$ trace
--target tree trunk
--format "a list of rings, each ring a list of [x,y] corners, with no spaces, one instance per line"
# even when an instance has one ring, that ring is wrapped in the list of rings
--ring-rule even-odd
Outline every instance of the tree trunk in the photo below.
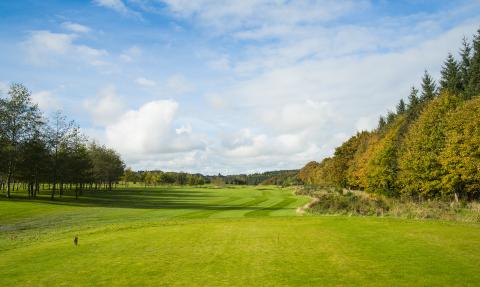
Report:
[[[56,174],[54,174],[54,176],[52,186],[51,199],[53,200],[55,196],[56,190]]]
[[[13,163],[9,162],[7,178],[7,192],[6,197],[9,198],[10,198],[10,192],[12,176],[13,175],[12,164]]]

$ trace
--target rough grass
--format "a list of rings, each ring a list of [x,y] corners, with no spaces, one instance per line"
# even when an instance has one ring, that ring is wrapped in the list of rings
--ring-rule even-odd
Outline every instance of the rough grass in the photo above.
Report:
[[[323,189],[319,190],[311,189],[299,189],[296,194],[309,195],[317,200],[309,206],[308,212],[315,214],[357,215],[364,216],[383,216],[413,219],[431,219],[455,221],[474,222],[480,223],[480,203],[476,202],[448,202],[440,200],[430,200],[416,201],[409,198],[391,198],[380,195],[372,194],[360,191],[343,191]]]
[[[0,286],[355,286],[474,286],[480,282],[478,267],[480,256],[480,225],[471,223],[405,220],[371,217],[319,216],[295,216],[295,209],[307,203],[309,199],[293,196],[291,191],[271,187],[205,188],[185,188],[172,187],[126,190],[110,193],[88,194],[77,202],[69,197],[53,202],[41,199],[36,201],[14,200],[0,200]],[[79,245],[75,247],[72,240],[76,234],[79,238]]]

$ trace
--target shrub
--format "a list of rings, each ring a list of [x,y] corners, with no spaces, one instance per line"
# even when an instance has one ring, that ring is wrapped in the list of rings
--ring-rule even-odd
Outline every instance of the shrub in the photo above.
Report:
[[[296,194],[308,195],[317,199],[312,203],[308,212],[315,214],[357,215],[360,216],[383,216],[413,219],[431,219],[455,221],[476,222],[480,222],[480,203],[463,201],[457,202],[450,202],[438,199],[432,200],[417,200],[411,197],[391,198],[382,195],[374,194],[358,191],[343,190],[340,192],[334,188],[326,189],[311,188],[298,190]]]

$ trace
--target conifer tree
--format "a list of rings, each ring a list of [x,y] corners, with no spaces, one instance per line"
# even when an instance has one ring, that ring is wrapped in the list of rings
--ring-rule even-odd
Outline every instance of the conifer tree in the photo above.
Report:
[[[408,101],[409,101],[407,109],[408,113],[408,118],[412,119],[416,117],[418,115],[420,108],[420,100],[418,96],[419,90],[413,86],[411,88],[410,96],[409,94]]]
[[[436,94],[436,86],[435,82],[428,72],[425,69],[424,77],[423,75],[422,82],[422,87],[421,102],[426,102],[431,100],[435,98]]]
[[[462,47],[460,53],[461,61],[459,66],[460,70],[460,78],[462,87],[464,90],[467,88],[469,81],[470,64],[471,60],[471,47],[469,43],[465,37],[463,38]]]
[[[445,61],[441,71],[440,90],[442,91],[447,90],[456,95],[458,95],[462,91],[462,87],[460,73],[460,69],[458,64],[451,54],[449,53]]]
[[[397,109],[397,114],[403,114],[406,110],[406,105],[403,99],[402,98],[397,106],[396,111]]]
[[[468,98],[474,97],[479,95],[480,91],[480,29],[479,29],[473,40],[473,53],[470,64],[469,75],[469,80],[466,93]]]

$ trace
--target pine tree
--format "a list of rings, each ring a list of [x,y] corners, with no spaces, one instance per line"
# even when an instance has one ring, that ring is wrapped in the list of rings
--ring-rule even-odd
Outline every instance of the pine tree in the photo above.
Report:
[[[421,102],[426,102],[431,100],[435,98],[436,94],[436,86],[435,82],[428,72],[425,70],[424,76],[422,79],[422,87]]]
[[[413,86],[412,86],[410,94],[408,98],[408,102],[409,101],[407,109],[409,118],[413,118],[416,117],[419,111],[420,101],[418,96],[419,90]]]
[[[463,38],[462,47],[460,53],[461,61],[459,66],[460,70],[460,78],[461,84],[463,89],[466,90],[467,87],[469,82],[470,77],[469,77],[471,58],[471,47],[469,43],[465,37]]]
[[[406,110],[406,105],[403,99],[402,98],[397,106],[396,111],[397,109],[397,114],[403,114]]]
[[[442,91],[447,90],[456,95],[458,95],[462,90],[462,86],[460,74],[460,69],[458,64],[451,54],[449,53],[447,58],[443,66],[441,71],[440,90]]]
[[[480,29],[479,29],[473,40],[473,54],[471,60],[469,72],[469,80],[466,93],[468,98],[474,97],[479,95],[480,91]]]

